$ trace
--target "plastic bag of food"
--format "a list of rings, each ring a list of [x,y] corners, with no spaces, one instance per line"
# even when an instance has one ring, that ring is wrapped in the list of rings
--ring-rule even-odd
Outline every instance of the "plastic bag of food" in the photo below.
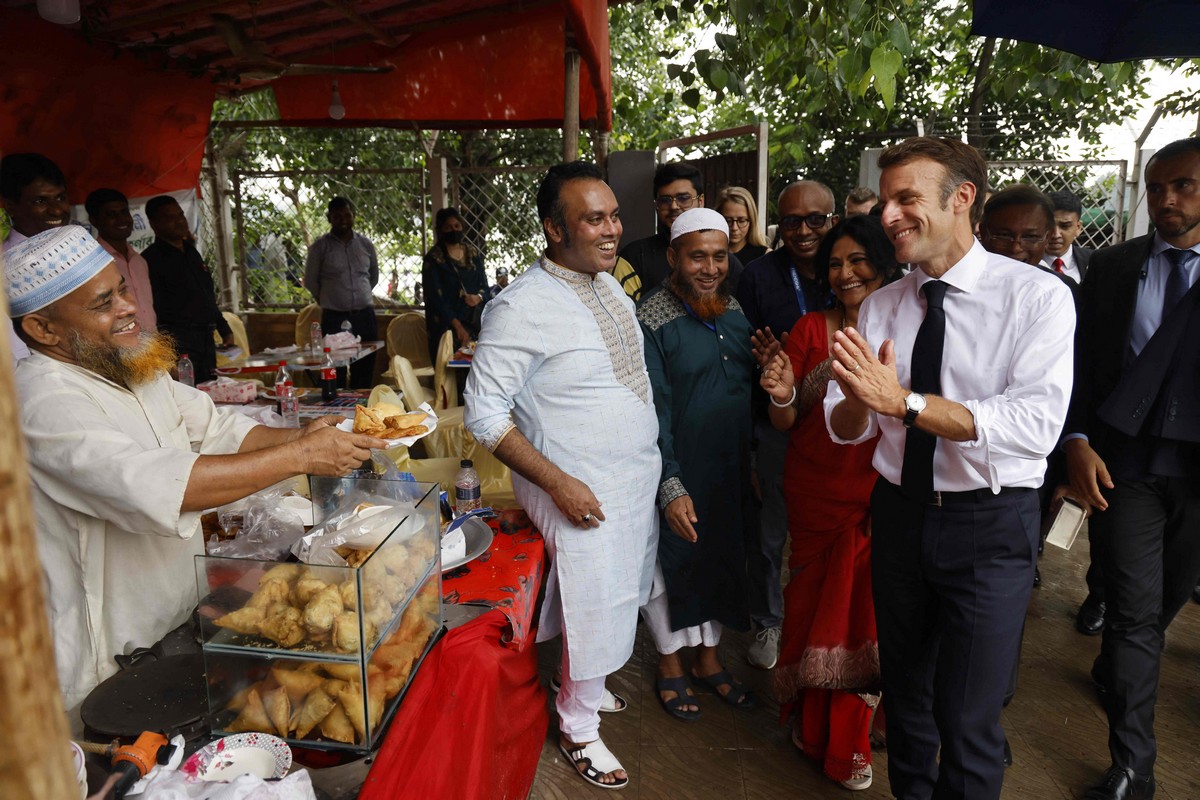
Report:
[[[243,558],[273,561],[284,560],[292,546],[304,533],[304,525],[300,514],[289,506],[293,500],[277,485],[246,498],[241,510],[241,529],[233,539],[209,541],[207,549],[209,556]],[[222,513],[232,513],[228,509],[217,512],[220,520]]]
[[[426,515],[417,513],[415,505],[420,498],[418,484],[406,481],[412,488],[410,499],[402,499],[370,492],[360,486],[349,486],[341,495],[338,505],[320,524],[296,541],[291,551],[302,563],[336,566],[357,566],[395,530],[394,544],[405,541],[424,529]]]

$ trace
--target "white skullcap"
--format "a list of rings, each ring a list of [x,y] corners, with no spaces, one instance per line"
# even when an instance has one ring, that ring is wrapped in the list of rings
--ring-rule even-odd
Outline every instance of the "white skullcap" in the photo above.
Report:
[[[20,242],[4,253],[4,267],[11,317],[17,318],[39,310],[64,297],[89,281],[114,260],[81,225],[65,225],[50,229]]]
[[[680,216],[676,218],[671,227],[670,238],[672,243],[681,236],[693,232],[707,230],[714,230],[722,232],[728,238],[729,226],[724,217],[715,210],[706,208],[695,208],[683,212]]]

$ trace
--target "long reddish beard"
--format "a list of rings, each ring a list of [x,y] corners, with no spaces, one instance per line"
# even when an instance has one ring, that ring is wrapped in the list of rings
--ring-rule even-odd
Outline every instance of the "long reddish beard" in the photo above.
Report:
[[[94,372],[115,383],[130,388],[150,382],[174,366],[176,359],[175,349],[170,338],[159,332],[141,332],[137,346],[127,348],[88,342],[75,330],[69,335],[73,353],[80,366]]]
[[[692,283],[681,278],[677,270],[673,270],[667,278],[668,288],[687,304],[692,310],[696,317],[705,322],[710,322],[720,317],[728,310],[730,295],[728,279],[722,280],[714,292],[703,294],[698,292]]]

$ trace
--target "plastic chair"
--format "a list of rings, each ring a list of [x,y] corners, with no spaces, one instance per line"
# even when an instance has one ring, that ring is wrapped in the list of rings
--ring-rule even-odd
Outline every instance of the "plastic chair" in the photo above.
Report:
[[[221,314],[229,325],[233,334],[235,346],[241,350],[242,357],[247,357],[251,354],[246,329],[244,323],[236,314],[226,311]],[[215,365],[219,367],[230,366],[233,362],[228,358],[218,351]],[[214,341],[218,347],[222,346],[223,342],[219,331],[214,330]],[[255,380],[250,376],[233,375],[234,379],[245,380]],[[255,381],[261,385],[262,381]]]
[[[418,378],[433,378],[435,372],[429,362],[428,339],[424,316],[418,312],[409,311],[402,313],[390,322],[385,335],[389,362],[393,356],[400,355],[409,360]],[[394,377],[389,369],[382,377],[390,379]]]
[[[295,344],[302,348],[311,345],[311,333],[310,328],[313,321],[320,321],[321,309],[318,304],[313,303],[306,306],[297,315],[295,331]],[[326,334],[331,333],[326,330]]]
[[[457,379],[448,366],[448,362],[453,357],[455,350],[453,331],[446,331],[440,339],[434,366],[434,375],[435,409],[441,409],[454,407],[458,405]]]
[[[404,406],[413,412],[421,403],[428,402],[432,408],[434,397],[432,390],[425,387],[420,384],[409,360],[403,356],[396,355],[391,360],[392,366],[390,371],[397,386],[403,393]]]

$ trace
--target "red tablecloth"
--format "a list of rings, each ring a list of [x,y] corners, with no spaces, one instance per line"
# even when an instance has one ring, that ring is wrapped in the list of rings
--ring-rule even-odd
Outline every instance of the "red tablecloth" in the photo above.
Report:
[[[527,521],[491,521],[495,538],[487,554],[443,577],[444,602],[487,603],[494,609],[471,622],[447,633],[429,653],[404,698],[360,794],[361,800],[389,800],[406,797],[494,800],[526,798],[531,788],[548,723],[545,692],[538,680],[536,648],[530,647],[533,611],[540,585],[544,556],[543,540]]]

